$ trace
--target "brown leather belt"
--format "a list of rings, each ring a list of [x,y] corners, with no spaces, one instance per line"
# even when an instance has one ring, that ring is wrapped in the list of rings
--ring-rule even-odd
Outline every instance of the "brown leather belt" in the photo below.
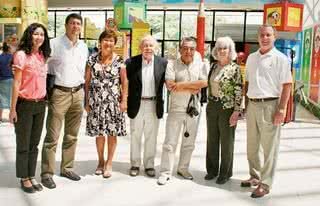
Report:
[[[33,99],[27,99],[22,97],[18,97],[18,102],[42,102],[46,100],[45,98]]]
[[[58,85],[54,85],[53,89],[54,88],[55,88],[65,92],[69,92],[74,93],[78,91],[83,88],[83,84],[80,85],[75,87],[66,87]]]
[[[141,97],[141,100],[148,100],[152,101],[156,100],[156,97]]]
[[[262,102],[276,100],[280,98],[277,97],[271,97],[267,98],[250,98],[250,101],[257,102]]]

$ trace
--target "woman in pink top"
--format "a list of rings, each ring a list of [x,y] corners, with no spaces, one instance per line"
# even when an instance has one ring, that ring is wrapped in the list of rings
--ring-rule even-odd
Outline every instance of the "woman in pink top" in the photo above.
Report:
[[[9,117],[11,123],[14,123],[16,136],[16,176],[20,178],[21,188],[28,193],[32,193],[42,190],[42,186],[34,179],[38,153],[38,146],[41,135],[45,113],[46,80],[47,68],[46,61],[51,52],[47,31],[44,26],[38,23],[33,23],[25,30],[20,42],[17,52],[14,54],[12,67],[14,71],[14,79],[13,83],[11,107]]]

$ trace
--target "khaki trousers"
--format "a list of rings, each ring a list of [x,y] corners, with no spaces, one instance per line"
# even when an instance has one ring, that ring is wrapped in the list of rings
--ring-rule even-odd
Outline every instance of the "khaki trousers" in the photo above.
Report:
[[[278,100],[272,100],[274,101],[258,102],[249,101],[247,112],[247,156],[249,164],[250,176],[255,177],[261,180],[261,182],[271,187],[273,181],[277,159],[279,147],[280,130],[280,126],[273,125],[273,118],[278,106]],[[263,164],[260,157],[260,156],[264,155],[263,156]]]
[[[173,169],[176,150],[177,146],[181,133],[182,128],[182,139],[178,167],[178,171],[187,171],[189,167],[191,159],[192,153],[195,147],[195,141],[197,133],[197,124],[199,119],[199,115],[195,117],[191,118],[190,116],[183,112],[169,112],[166,123],[166,132],[165,139],[163,145],[161,161],[160,169],[161,175],[171,175]],[[185,131],[188,131],[190,137],[185,137],[184,134]]]
[[[83,112],[83,107],[84,91],[81,89],[74,93],[70,92],[66,92],[58,89],[54,89],[49,103],[47,120],[46,124],[47,132],[43,145],[42,151],[42,155],[41,176],[51,176],[54,174],[55,166],[55,156],[57,145],[59,138],[63,122],[64,122],[64,131],[62,147],[62,159],[60,168],[61,174],[67,171],[73,169],[73,167],[75,156],[77,137],[79,130],[82,116]]]
[[[141,100],[141,103],[139,111],[137,115],[134,119],[130,119],[130,134],[131,132],[130,156],[131,166],[140,167],[141,163],[141,155],[142,135],[144,135],[144,149],[143,160],[144,168],[154,168],[154,161],[156,154],[157,137],[158,133],[159,125],[160,120],[158,118],[156,114],[156,101],[145,100]]]

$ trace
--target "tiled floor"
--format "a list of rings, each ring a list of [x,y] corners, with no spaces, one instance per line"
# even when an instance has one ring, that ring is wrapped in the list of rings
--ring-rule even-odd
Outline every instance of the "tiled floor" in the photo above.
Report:
[[[221,186],[212,181],[203,180],[205,173],[206,129],[204,113],[202,116],[198,136],[190,170],[195,177],[193,181],[183,180],[175,175],[170,183],[164,186],[157,186],[156,179],[148,178],[142,173],[137,177],[128,176],[130,150],[129,137],[118,138],[118,145],[113,167],[113,175],[109,180],[93,174],[97,163],[96,160],[95,139],[84,135],[84,128],[85,118],[81,130],[77,150],[75,171],[80,174],[83,179],[79,182],[73,182],[59,176],[53,176],[58,186],[53,190],[45,189],[41,192],[34,194],[23,193],[15,176],[15,137],[12,124],[6,123],[0,124],[0,206],[18,206],[22,205],[35,206],[45,206],[49,205],[56,206],[107,205],[156,206],[197,205],[201,206],[208,205],[235,205],[239,206],[262,205],[274,206],[319,205],[320,201],[320,126],[319,121],[292,123],[284,126],[282,132],[280,151],[275,181],[270,195],[260,199],[249,198],[251,189],[244,189],[239,186],[240,180],[248,177],[248,166],[246,158],[246,139],[245,120],[240,121],[236,133],[234,168],[234,175],[229,182]],[[157,150],[158,148],[156,164],[159,170],[161,147],[164,137],[164,126],[165,120],[162,120]],[[56,173],[59,174],[59,167],[61,152],[61,142],[57,154],[57,166]],[[304,113],[303,119],[311,118],[299,107],[299,114]],[[39,163],[37,173],[39,175]]]

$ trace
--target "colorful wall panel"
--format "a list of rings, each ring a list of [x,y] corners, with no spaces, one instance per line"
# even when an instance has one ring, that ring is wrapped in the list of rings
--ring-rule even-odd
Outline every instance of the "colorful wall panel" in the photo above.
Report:
[[[294,77],[296,80],[298,75],[299,79],[300,77],[300,67],[301,65],[300,58],[296,58],[297,56],[297,52],[299,56],[299,54],[301,49],[301,44],[299,40],[292,40],[282,39],[278,39],[275,43],[276,48],[286,55],[287,56],[289,61],[292,62],[292,66]]]
[[[300,80],[301,78],[301,71],[302,59],[302,55],[303,39],[303,32],[298,32],[296,36],[297,43],[295,47],[294,48],[295,53],[294,58],[295,77],[295,80]]]
[[[307,96],[309,93],[309,88],[310,70],[311,52],[312,42],[311,44],[312,38],[312,28],[308,28],[310,29],[306,29],[303,34],[303,50],[302,59],[303,59],[302,63],[301,80],[303,81],[304,85],[304,91]]]
[[[310,84],[310,99],[311,99],[315,102],[319,102],[320,83],[319,79],[320,81],[320,24],[316,25],[315,24],[313,31],[313,41],[312,58],[311,65]]]

